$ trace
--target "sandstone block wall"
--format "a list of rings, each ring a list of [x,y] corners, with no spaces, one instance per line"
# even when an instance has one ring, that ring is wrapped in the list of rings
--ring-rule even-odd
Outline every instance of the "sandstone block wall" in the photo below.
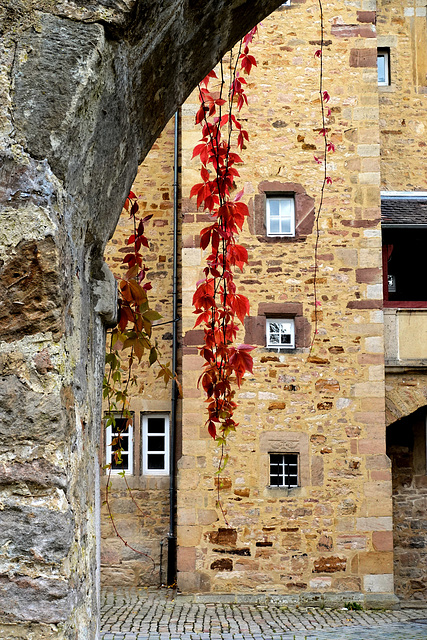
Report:
[[[265,19],[253,48],[258,64],[249,86],[250,109],[244,113],[250,134],[240,174],[252,218],[241,237],[250,254],[250,265],[237,278],[240,291],[249,297],[252,311],[238,339],[256,345],[254,371],[238,394],[240,430],[229,441],[230,462],[219,482],[226,523],[216,503],[218,454],[204,427],[203,400],[196,384],[201,364],[197,349],[202,333],[193,330],[192,297],[204,263],[197,236],[210,219],[188,198],[191,186],[198,181],[197,165],[190,155],[201,134],[194,124],[198,94],[193,94],[182,108],[182,244],[181,257],[183,389],[182,412],[182,455],[178,462],[178,586],[184,591],[239,592],[255,591],[316,598],[320,594],[358,594],[368,603],[392,604],[394,569],[399,596],[423,597],[425,587],[421,577],[410,572],[410,563],[424,564],[423,537],[424,475],[414,467],[411,443],[394,442],[390,426],[388,448],[395,470],[393,507],[391,465],[386,453],[385,426],[427,404],[423,371],[384,370],[380,210],[380,190],[425,190],[426,180],[424,165],[425,22],[424,7],[366,1],[362,3],[325,3],[324,87],[331,95],[328,129],[337,152],[329,157],[328,172],[334,183],[327,188],[319,228],[319,333],[313,359],[307,360],[314,319],[313,285],[315,225],[322,175],[312,156],[322,151],[318,70],[314,52],[319,46],[318,5],[296,1]],[[168,128],[141,169],[135,190],[141,190],[144,206],[155,215],[152,239],[154,292],[160,311],[167,316],[170,269],[170,225],[161,214],[170,209],[171,175],[171,132]],[[153,556],[165,522],[166,494],[141,476],[131,479],[139,499],[151,501],[143,519],[115,478],[113,490],[121,525],[136,543],[138,535]],[[295,192],[297,210],[297,238],[271,241],[264,232],[265,193]],[[151,580],[141,562],[121,552],[108,523],[104,522],[105,578],[139,585]],[[271,451],[295,452],[299,457],[300,487],[286,490],[269,488],[268,456]],[[265,348],[265,321],[269,314],[295,317],[296,350],[284,353]],[[144,370],[145,393],[134,401],[137,412],[161,406],[167,411],[167,396]],[[391,86],[377,87],[376,47],[390,48]],[[107,255],[110,264],[117,263],[126,222],[124,217]],[[396,557],[393,570],[393,518]],[[397,471],[404,457],[404,472]]]
[[[250,107],[245,116],[251,137],[244,154],[241,184],[255,217],[241,236],[250,256],[249,267],[237,278],[240,291],[251,299],[251,318],[237,340],[256,343],[254,371],[237,395],[239,430],[229,438],[230,461],[219,486],[228,526],[217,509],[214,472],[219,458],[203,426],[202,397],[185,392],[195,388],[200,366],[190,300],[201,271],[203,257],[198,245],[198,232],[207,219],[186,196],[196,176],[190,152],[200,136],[191,121],[196,109],[196,96],[186,103],[183,127],[183,335],[183,456],[179,462],[178,521],[179,564],[178,585],[185,591],[298,593],[349,592],[392,594],[393,588],[391,473],[385,449],[384,363],[381,271],[379,110],[377,80],[375,14],[355,6],[329,2],[324,5],[325,17],[324,87],[331,94],[331,115],[327,123],[337,153],[330,157],[328,170],[334,182],[325,193],[324,207],[319,223],[319,333],[312,361],[307,359],[314,318],[313,278],[315,233],[310,225],[294,240],[271,242],[261,230],[256,218],[266,186],[272,191],[304,193],[318,207],[322,175],[313,158],[322,148],[317,62],[314,55],[319,39],[318,5],[302,2],[280,10],[265,20],[253,50],[259,64],[250,82]],[[283,315],[298,306],[300,339],[294,352],[279,352],[266,348],[259,330],[269,313]],[[269,488],[268,453],[277,449],[299,453],[301,486],[290,490]]]
[[[390,49],[390,86],[379,87],[381,158],[381,188],[385,190],[400,191],[426,190],[427,180],[425,165],[427,151],[425,105],[425,96],[427,89],[426,71],[426,20],[425,9],[419,2],[384,2],[380,0],[377,4],[377,18],[378,46]]]

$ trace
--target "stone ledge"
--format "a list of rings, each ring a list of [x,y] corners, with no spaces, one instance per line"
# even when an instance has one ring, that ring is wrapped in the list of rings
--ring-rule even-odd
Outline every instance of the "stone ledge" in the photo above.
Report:
[[[399,609],[401,605],[398,597],[391,593],[369,593],[365,594],[358,592],[325,593],[317,592],[306,592],[301,594],[252,594],[248,593],[234,594],[176,594],[175,599],[176,603],[229,604],[254,604],[279,605],[287,607],[312,607],[336,609],[341,608],[348,602],[355,602],[359,604],[365,609]],[[413,608],[411,603],[404,608]]]

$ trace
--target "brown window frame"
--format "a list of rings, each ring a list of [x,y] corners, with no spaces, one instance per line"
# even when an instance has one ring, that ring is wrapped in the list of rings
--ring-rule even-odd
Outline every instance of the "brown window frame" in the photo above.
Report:
[[[271,350],[277,351],[278,347],[267,346],[266,339],[266,325],[267,319],[293,319],[295,327],[295,345],[293,349],[286,349],[290,354],[294,352],[298,349],[309,347],[310,343],[311,326],[307,319],[303,316],[303,304],[295,302],[285,302],[281,303],[259,303],[256,316],[247,316],[245,319],[245,343]]]
[[[285,243],[299,241],[305,241],[306,237],[312,232],[315,218],[314,202],[314,198],[308,195],[302,185],[298,183],[294,183],[277,181],[263,181],[258,186],[259,194],[255,195],[250,205],[249,227],[252,234],[258,237],[258,241],[270,243]],[[266,213],[266,209],[267,197],[281,197],[293,197],[295,205],[295,234],[291,236],[267,236]]]

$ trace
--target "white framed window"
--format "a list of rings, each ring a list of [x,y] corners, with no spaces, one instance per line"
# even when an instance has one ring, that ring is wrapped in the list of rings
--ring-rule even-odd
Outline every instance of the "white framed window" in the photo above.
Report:
[[[271,318],[266,320],[266,346],[271,348],[286,349],[295,349],[295,323],[294,319],[285,319]]]
[[[269,453],[269,460],[270,482],[270,487],[295,488],[299,486],[298,461],[298,454],[294,453],[288,453],[284,454],[278,453]]]
[[[286,236],[291,237],[295,236],[295,201],[293,195],[285,196],[286,195],[273,196],[267,195],[266,202],[266,220],[267,236]]]
[[[379,86],[388,86],[390,83],[390,58],[388,49],[378,49],[377,54],[378,85]]]
[[[125,417],[114,416],[114,423],[107,426],[105,431],[106,453],[106,464],[111,464],[111,473],[116,474],[124,471],[130,474],[133,474],[133,448],[134,444],[133,431],[133,418],[129,419]],[[120,461],[115,453],[120,448],[121,454]]]
[[[169,475],[169,415],[165,413],[147,413],[142,415],[142,467],[144,475]]]

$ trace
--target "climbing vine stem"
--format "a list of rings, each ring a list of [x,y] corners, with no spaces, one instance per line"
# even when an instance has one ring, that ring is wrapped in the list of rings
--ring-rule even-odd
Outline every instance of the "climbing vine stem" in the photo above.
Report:
[[[125,272],[118,280],[119,304],[119,316],[117,326],[109,331],[107,337],[106,369],[103,385],[103,398],[107,406],[105,414],[105,428],[110,427],[113,435],[110,444],[112,455],[112,462],[106,465],[108,472],[105,496],[105,502],[115,535],[131,550],[155,562],[149,555],[134,548],[120,534],[113,516],[110,500],[111,477],[113,466],[120,466],[122,462],[123,444],[123,436],[128,430],[132,420],[129,397],[131,389],[139,383],[134,371],[135,360],[140,363],[146,353],[150,367],[156,363],[159,369],[157,378],[162,378],[166,384],[173,376],[168,363],[163,365],[157,341],[152,337],[153,323],[161,319],[161,315],[150,307],[147,293],[152,287],[150,282],[146,280],[147,271],[142,254],[142,247],[148,248],[149,244],[145,234],[145,226],[152,216],[139,217],[139,204],[136,196],[131,190],[123,208],[128,212],[132,221],[133,232],[126,240],[126,245],[129,249],[125,254],[120,265]],[[118,473],[124,478],[130,497],[139,509],[128,483],[123,470]]]
[[[319,59],[320,66],[319,73],[319,93],[321,109],[321,119],[322,125],[320,132],[323,138],[323,158],[314,157],[316,163],[321,164],[323,171],[323,177],[320,192],[320,197],[315,218],[315,237],[314,260],[313,290],[314,294],[314,329],[310,346],[309,355],[311,357],[315,342],[318,336],[319,312],[321,303],[318,297],[318,256],[320,233],[320,218],[322,211],[324,198],[324,194],[326,186],[332,183],[332,179],[328,176],[328,153],[336,151],[333,144],[329,138],[329,132],[326,121],[330,117],[331,111],[329,107],[325,108],[330,99],[330,95],[324,88],[324,18],[322,1],[318,0],[320,19],[320,49],[316,50],[315,57]]]

